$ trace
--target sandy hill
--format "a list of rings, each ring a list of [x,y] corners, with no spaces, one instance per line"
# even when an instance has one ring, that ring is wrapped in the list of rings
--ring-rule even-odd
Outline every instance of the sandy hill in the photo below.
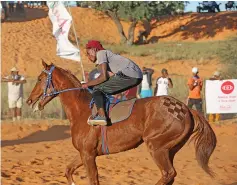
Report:
[[[41,58],[43,58],[49,62],[53,62],[61,67],[69,69],[79,76],[80,72],[80,68],[77,63],[57,57],[55,53],[56,47],[56,42],[51,33],[52,30],[50,21],[47,15],[47,10],[43,9],[26,9],[26,18],[15,17],[10,21],[2,23],[2,75],[6,75],[11,67],[15,65],[19,67],[21,73],[32,77],[38,75],[41,70]],[[154,21],[150,27],[148,23],[140,23],[136,28],[136,32],[135,37],[137,37],[139,31],[146,30],[149,34],[148,40],[156,42],[157,41],[192,41],[215,40],[220,40],[236,34],[237,24],[237,12],[223,12],[225,13],[213,14],[189,14],[184,16],[163,18],[159,21]],[[81,40],[96,39],[115,44],[120,40],[117,29],[110,18],[103,14],[91,9],[80,8],[74,7],[76,8],[71,8],[72,14],[78,36]],[[87,59],[85,57],[83,48],[81,48],[82,58],[86,69],[89,70],[93,65],[88,63]],[[123,22],[123,24],[126,34],[130,24]],[[154,64],[156,59],[152,59]],[[140,66],[143,62],[138,62]],[[179,28],[184,27],[183,31]],[[139,59],[142,61],[145,59]]]

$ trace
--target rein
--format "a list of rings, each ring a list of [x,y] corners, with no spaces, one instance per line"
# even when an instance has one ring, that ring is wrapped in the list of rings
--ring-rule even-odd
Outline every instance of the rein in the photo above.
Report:
[[[54,71],[55,67],[56,66],[52,65],[49,71],[45,70],[42,71],[45,72],[47,75],[46,83],[43,95],[42,97],[43,99],[50,96],[55,96],[61,93],[75,90],[80,90],[84,89],[80,87],[76,88],[73,88],[65,89],[57,91],[54,87],[54,85],[52,81],[52,72]],[[52,92],[47,94],[47,90],[48,90],[51,85],[53,90],[52,91]],[[92,92],[92,90],[88,88],[87,89],[91,94]]]

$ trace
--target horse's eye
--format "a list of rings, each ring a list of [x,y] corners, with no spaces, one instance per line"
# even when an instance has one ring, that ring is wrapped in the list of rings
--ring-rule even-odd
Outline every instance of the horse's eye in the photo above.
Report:
[[[41,79],[38,79],[38,82],[41,82]]]

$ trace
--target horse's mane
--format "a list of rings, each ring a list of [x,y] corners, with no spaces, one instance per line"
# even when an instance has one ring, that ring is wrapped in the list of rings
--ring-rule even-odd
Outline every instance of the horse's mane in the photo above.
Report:
[[[65,70],[61,68],[57,67],[62,73],[63,71],[63,75],[64,73],[69,79],[75,87],[81,87],[81,82],[78,80],[76,76],[72,74],[69,70]]]

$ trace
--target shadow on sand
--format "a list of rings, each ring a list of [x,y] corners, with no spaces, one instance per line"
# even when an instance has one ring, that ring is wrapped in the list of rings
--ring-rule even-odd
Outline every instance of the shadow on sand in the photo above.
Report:
[[[182,40],[187,40],[185,39],[193,38],[194,40],[198,40],[204,38],[213,38],[216,34],[225,30],[237,30],[237,22],[234,20],[237,19],[237,13],[235,12],[223,12],[221,13],[216,13],[194,14],[186,14],[185,16],[167,17],[165,20],[161,21],[156,21],[150,24],[146,22],[145,23],[143,22],[144,31],[144,35],[147,39],[148,37],[154,28],[155,29],[164,24],[169,24],[169,22],[180,21],[187,19],[187,16],[190,17],[188,22],[187,22],[183,25],[180,24],[177,28],[171,30],[169,33],[161,35],[155,35],[148,39],[147,42],[150,43],[155,43],[159,41],[159,39],[161,39],[169,37],[178,33],[180,33]]]
[[[54,126],[45,131],[38,131],[27,136],[21,139],[11,140],[2,140],[1,143],[1,147],[11,146],[15,145],[26,144],[42,142],[53,141],[61,140],[66,139],[71,137],[72,136],[68,133],[66,132],[70,130],[70,127],[65,125],[57,125],[55,126]]]

